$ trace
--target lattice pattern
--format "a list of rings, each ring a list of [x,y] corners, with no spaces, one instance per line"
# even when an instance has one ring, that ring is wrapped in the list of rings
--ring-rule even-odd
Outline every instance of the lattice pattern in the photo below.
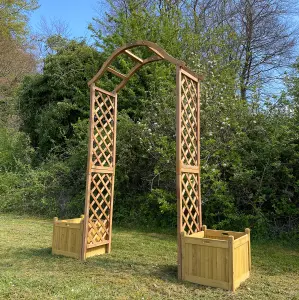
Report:
[[[113,114],[114,108],[114,97],[104,94],[97,90],[95,90],[94,107],[94,120],[93,139],[92,160],[92,164],[96,166],[107,166],[111,167],[113,158],[113,148],[114,126]]]
[[[197,92],[197,83],[190,78],[183,74],[182,73],[181,82],[181,155],[182,163],[186,165],[190,165],[194,166],[198,165],[198,151],[197,147],[198,135],[198,129],[197,110],[197,99],[198,101]]]
[[[182,224],[183,230],[189,234],[200,231],[199,219],[198,218],[200,214],[199,207],[199,197],[198,174],[190,173],[183,173],[182,176]]]
[[[108,241],[110,236],[109,227],[110,217],[112,186],[112,174],[108,174],[92,173],[91,178],[90,202],[89,207],[88,233],[87,238],[87,246],[98,244],[98,243]]]

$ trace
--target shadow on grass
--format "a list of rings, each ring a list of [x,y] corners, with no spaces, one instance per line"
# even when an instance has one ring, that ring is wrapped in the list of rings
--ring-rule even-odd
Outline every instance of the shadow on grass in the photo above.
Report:
[[[25,248],[14,252],[14,255],[18,256],[16,257],[20,259],[21,259],[25,257],[28,258],[32,257],[36,258],[37,257],[42,258],[46,258],[48,259],[52,257],[52,248],[50,247],[46,248]]]
[[[55,262],[59,257],[60,263],[64,263],[69,264],[70,262],[80,268],[84,273],[91,269],[96,272],[110,274],[124,273],[133,276],[152,277],[168,282],[177,283],[177,266],[173,264],[166,264],[162,261],[152,261],[148,259],[144,260],[141,256],[129,256],[123,257],[118,253],[107,254],[90,258],[84,262],[74,259],[61,256],[53,256],[50,248],[30,248],[19,250],[14,253],[19,259],[38,258],[47,260],[47,262]],[[268,276],[290,274],[295,273],[299,273],[299,252],[297,250],[291,250],[277,243],[254,243],[252,249],[252,253],[253,269],[258,270]]]
[[[90,258],[83,262],[77,259],[66,257],[59,255],[52,255],[52,247],[46,248],[27,248],[15,251],[14,255],[18,260],[34,258],[40,258],[49,261],[53,260],[53,264],[59,257],[61,264],[64,261],[69,264],[70,260],[76,265],[82,267],[87,271],[91,268],[94,272],[98,269],[100,273],[103,269],[109,273],[129,273],[127,274],[149,277],[155,277],[165,281],[177,282],[177,266],[173,265],[161,264],[153,262],[143,262],[137,259],[133,259],[119,258],[110,254],[102,255]]]

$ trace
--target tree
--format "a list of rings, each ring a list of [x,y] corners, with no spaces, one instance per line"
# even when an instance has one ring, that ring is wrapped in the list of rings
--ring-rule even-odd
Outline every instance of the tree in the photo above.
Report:
[[[101,55],[91,47],[88,46],[84,41],[80,42],[64,40],[60,47],[54,49],[56,53],[48,55],[44,61],[43,73],[26,77],[19,91],[18,97],[22,108],[20,112],[23,124],[23,130],[30,135],[33,147],[38,148],[38,155],[46,159],[51,149],[52,153],[61,154],[65,152],[64,149],[66,140],[72,136],[73,132],[72,124],[76,123],[81,118],[83,119],[88,117],[89,109],[89,90],[87,84],[88,80],[95,74],[102,60]]]
[[[240,89],[242,99],[247,99],[247,91],[255,84],[259,81],[263,83],[267,83],[277,76],[281,71],[285,71],[285,67],[290,67],[292,63],[292,51],[295,45],[294,31],[291,30],[291,25],[282,19],[288,15],[286,8],[290,5],[290,1],[264,0],[241,0],[236,2],[235,11],[235,15],[236,21],[234,21],[235,30],[239,33],[240,41],[238,52],[241,60],[240,81]]]
[[[27,23],[28,25],[28,13],[37,8],[38,8],[38,0],[0,0],[0,36],[3,36],[15,38],[23,40],[28,32]]]
[[[16,88],[25,75],[31,73],[35,70],[35,60],[29,49],[30,48],[26,40],[28,33],[27,27],[28,17],[27,18],[28,13],[37,7],[37,0],[2,0],[0,3],[0,106],[1,110],[0,115],[0,122],[8,126],[17,127],[18,125],[15,107],[15,102],[12,96]]]

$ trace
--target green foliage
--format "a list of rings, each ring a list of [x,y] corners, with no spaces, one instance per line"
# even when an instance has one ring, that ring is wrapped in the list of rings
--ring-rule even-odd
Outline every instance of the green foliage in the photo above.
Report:
[[[28,19],[28,12],[30,12],[38,7],[38,0],[0,0],[0,36],[10,36],[19,38],[23,38],[28,29],[27,27]]]
[[[89,90],[86,82],[94,75],[101,63],[100,54],[83,42],[79,42],[71,41],[61,48],[58,49],[56,54],[50,55],[45,59],[43,74],[40,74],[25,78],[23,85],[19,93],[20,105],[22,106],[21,115],[24,125],[23,130],[30,135],[33,146],[36,147],[39,155],[44,158],[50,153],[59,154],[63,154],[67,139],[73,135],[73,131],[72,124],[76,123],[79,118],[87,118],[89,110]]]

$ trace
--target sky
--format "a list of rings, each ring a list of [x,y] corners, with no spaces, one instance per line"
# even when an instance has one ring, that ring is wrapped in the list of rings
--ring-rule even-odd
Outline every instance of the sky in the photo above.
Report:
[[[69,38],[76,37],[81,37],[90,38],[90,33],[88,29],[87,30],[88,24],[92,22],[92,17],[99,16],[99,12],[102,13],[104,12],[106,8],[104,4],[99,5],[97,0],[39,0],[40,7],[30,14],[30,26],[33,31],[38,31],[43,18],[49,25],[53,21],[58,20],[68,25],[68,29],[70,34]]]

